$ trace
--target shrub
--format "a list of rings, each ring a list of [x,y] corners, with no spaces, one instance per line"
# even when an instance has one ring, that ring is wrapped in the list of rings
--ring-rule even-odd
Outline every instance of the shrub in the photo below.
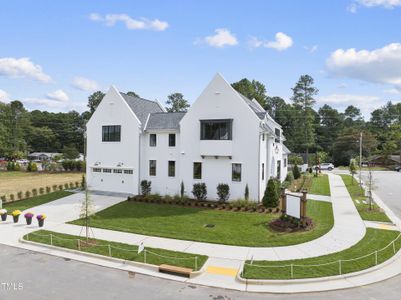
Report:
[[[38,192],[36,188],[35,188],[33,189],[32,190],[32,194],[33,196],[37,196]]]
[[[220,183],[217,187],[217,196],[218,194],[219,201],[224,202],[228,200],[230,193],[230,189],[228,184]]]
[[[68,189],[69,188],[69,184],[67,183],[65,183],[64,186],[65,189]]]
[[[311,166],[309,169],[308,167],[308,171],[311,175],[313,172],[313,170]]]
[[[47,186],[46,189],[46,193],[50,193],[51,191],[51,190],[50,186]]]
[[[298,169],[298,165],[295,164],[293,169],[293,173],[294,179],[299,179],[301,175],[300,172],[299,167]]]
[[[0,197],[0,199],[4,202],[6,202],[6,196],[4,195]]]
[[[280,185],[279,181],[273,178],[269,179],[268,184],[267,184],[263,199],[263,204],[265,207],[270,208],[277,207],[279,202],[280,193],[279,189]]]
[[[31,194],[31,192],[30,191],[26,191],[25,194],[25,198],[30,198]]]
[[[14,167],[14,171],[21,171],[21,167],[19,163],[15,163]]]
[[[37,164],[34,162],[29,161],[27,168],[27,171],[30,172],[34,172],[38,171]]]
[[[17,193],[17,197],[20,201],[23,197],[23,192],[21,191]]]
[[[85,188],[86,183],[86,179],[85,175],[82,175],[81,183],[81,187],[84,188]]]
[[[42,187],[39,188],[39,193],[40,195],[44,194],[44,188]]]
[[[53,185],[52,188],[52,189],[54,192],[57,191],[57,185]]]
[[[63,185],[60,184],[58,187],[60,191],[63,190]]]
[[[141,194],[145,196],[149,195],[151,192],[151,181],[146,180],[142,180],[141,183]]]
[[[11,201],[14,201],[15,199],[15,195],[14,194],[10,194],[9,197]]]
[[[72,182],[69,183],[69,187],[70,189],[74,188],[74,183]]]
[[[75,188],[79,188],[80,187],[80,183],[81,182],[77,181],[75,183]]]
[[[12,162],[8,162],[7,165],[7,171],[13,171],[13,163]]]
[[[194,183],[193,186],[192,193],[196,199],[200,201],[205,200],[207,195],[207,191],[206,184],[204,183]]]
[[[249,200],[249,189],[248,184],[246,184],[245,189],[244,196],[245,200]]]
[[[180,188],[180,194],[182,200],[184,197],[185,189],[183,181],[181,181]]]
[[[285,181],[290,182],[288,183],[292,183],[293,179],[294,181],[294,176],[292,171],[288,171]]]

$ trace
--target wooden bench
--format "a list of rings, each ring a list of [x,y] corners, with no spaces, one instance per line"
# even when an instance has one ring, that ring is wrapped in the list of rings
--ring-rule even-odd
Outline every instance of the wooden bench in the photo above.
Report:
[[[192,273],[193,269],[182,267],[174,266],[166,264],[163,264],[159,266],[159,272],[164,273],[175,275],[177,275],[187,277],[189,278],[191,273]]]

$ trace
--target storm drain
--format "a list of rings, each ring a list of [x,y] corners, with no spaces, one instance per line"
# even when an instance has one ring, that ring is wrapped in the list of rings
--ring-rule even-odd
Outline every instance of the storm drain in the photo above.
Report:
[[[215,224],[205,224],[204,227],[207,228],[211,228],[215,227]]]

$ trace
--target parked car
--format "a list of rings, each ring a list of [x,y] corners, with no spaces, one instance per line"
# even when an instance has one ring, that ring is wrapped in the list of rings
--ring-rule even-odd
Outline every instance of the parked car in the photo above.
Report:
[[[399,165],[395,167],[394,170],[398,172],[401,172],[401,165]]]
[[[325,170],[332,171],[334,169],[334,165],[331,163],[322,163],[318,166],[316,165],[312,167],[314,170],[319,169],[320,166],[320,170]]]
[[[29,160],[25,159],[20,159],[15,162],[19,163],[20,165],[24,165],[29,163]]]

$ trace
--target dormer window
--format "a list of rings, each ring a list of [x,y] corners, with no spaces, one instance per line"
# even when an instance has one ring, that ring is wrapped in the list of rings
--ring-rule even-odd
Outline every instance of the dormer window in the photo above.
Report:
[[[201,140],[232,140],[232,119],[217,119],[215,120],[202,120],[200,121],[201,129]]]

